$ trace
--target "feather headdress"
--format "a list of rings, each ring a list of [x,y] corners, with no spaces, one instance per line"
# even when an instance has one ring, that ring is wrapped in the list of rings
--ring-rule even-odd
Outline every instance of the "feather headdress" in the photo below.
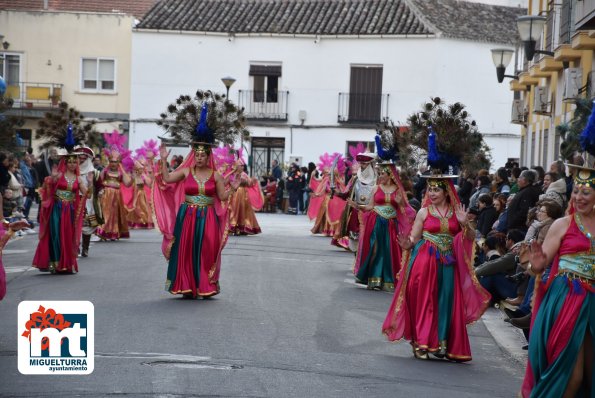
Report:
[[[219,170],[223,169],[228,170],[232,168],[235,161],[235,151],[231,145],[224,145],[226,146],[216,148],[212,150],[213,155],[213,159],[215,164],[216,169]]]
[[[346,167],[345,160],[342,154],[337,152],[331,154],[325,153],[319,157],[320,163],[319,161],[318,166],[319,170],[324,171],[329,171],[336,157],[338,158],[336,167],[340,175],[344,174]]]
[[[349,146],[348,150],[351,160],[352,161],[346,161],[348,164],[348,166],[354,165],[358,164],[356,158],[358,154],[362,153],[366,150],[366,146],[361,142],[360,142],[355,146]]]
[[[375,140],[377,152],[380,159],[380,163],[386,163],[394,164],[399,158],[399,149],[393,131],[384,129],[377,131],[376,137],[375,135]]]
[[[586,126],[582,132],[580,136],[580,144],[582,149],[590,154],[595,156],[595,102],[594,100],[591,113]]]
[[[243,135],[247,137],[249,133],[245,126],[246,120],[242,109],[240,109],[229,100],[218,94],[214,94],[209,91],[198,90],[193,98],[185,94],[178,98],[174,104],[170,104],[165,112],[160,115],[161,119],[157,122],[171,137],[177,143],[202,143],[213,145],[217,143],[232,144]]]
[[[40,149],[47,149],[52,147],[65,148],[70,154],[76,146],[85,144],[91,146],[95,143],[93,137],[97,134],[94,130],[94,122],[83,121],[84,116],[74,108],[69,108],[67,103],[63,102],[59,106],[57,113],[46,113],[45,117],[39,121],[39,128],[36,133],[36,138],[42,141]]]
[[[145,141],[144,140],[143,147],[140,149],[144,149],[145,155],[145,157],[149,158],[150,157],[157,157],[159,154],[159,145],[157,141],[152,139]]]

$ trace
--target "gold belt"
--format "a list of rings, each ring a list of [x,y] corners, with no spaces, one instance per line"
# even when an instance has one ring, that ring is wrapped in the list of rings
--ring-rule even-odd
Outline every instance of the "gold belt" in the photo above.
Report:
[[[74,192],[65,190],[58,190],[60,189],[56,190],[55,195],[56,199],[70,202],[74,200]]]
[[[185,203],[188,205],[192,206],[203,207],[212,206],[214,202],[214,201],[213,197],[211,197],[203,195],[195,195],[197,196],[189,195],[185,195]]]

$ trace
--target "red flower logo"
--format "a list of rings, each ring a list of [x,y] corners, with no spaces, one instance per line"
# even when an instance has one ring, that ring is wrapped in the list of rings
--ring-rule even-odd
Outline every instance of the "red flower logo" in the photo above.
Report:
[[[38,311],[32,314],[29,321],[26,324],[26,331],[23,332],[22,336],[27,337],[31,342],[31,329],[36,328],[42,330],[49,328],[54,328],[62,330],[72,325],[70,322],[64,320],[64,316],[62,314],[58,314],[52,309],[46,309],[40,305]],[[42,350],[49,348],[49,338],[43,338],[42,343]]]

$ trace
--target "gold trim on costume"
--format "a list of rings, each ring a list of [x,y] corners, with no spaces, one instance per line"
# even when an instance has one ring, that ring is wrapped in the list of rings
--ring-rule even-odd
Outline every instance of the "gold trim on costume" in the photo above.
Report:
[[[63,190],[57,189],[55,193],[55,196],[58,200],[72,202],[74,199],[74,192],[66,190]]]
[[[212,206],[214,203],[214,198],[212,197],[200,194],[198,195],[185,195],[185,203],[190,206],[203,207]]]

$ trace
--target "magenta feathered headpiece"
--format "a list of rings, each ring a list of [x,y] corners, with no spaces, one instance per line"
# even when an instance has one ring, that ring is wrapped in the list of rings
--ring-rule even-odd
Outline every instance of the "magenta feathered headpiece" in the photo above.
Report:
[[[226,145],[222,147],[214,148],[212,151],[213,156],[213,160],[215,164],[216,169],[219,169],[223,167],[227,170],[232,168],[235,161],[235,151],[231,145]]]
[[[334,160],[337,156],[338,158],[337,165],[337,169],[340,175],[344,173],[346,167],[345,160],[342,154],[336,152],[332,154],[325,153],[319,157],[320,161],[318,165],[319,170],[323,171],[327,168],[329,172]]]
[[[157,157],[159,154],[159,145],[157,141],[152,139],[151,140],[145,141],[144,140],[143,147],[140,149],[144,149],[145,155],[146,158],[153,157]]]
[[[348,150],[350,155],[351,159],[350,165],[357,164],[356,156],[360,153],[362,153],[366,150],[366,146],[361,142],[360,142],[355,146],[349,146]]]
[[[126,140],[125,136],[120,134],[116,129],[111,133],[103,133],[103,137],[106,143],[106,147],[104,149],[104,154],[110,159],[117,159],[121,161],[123,165],[126,170],[132,170],[134,163],[131,156],[132,152],[125,147]]]

